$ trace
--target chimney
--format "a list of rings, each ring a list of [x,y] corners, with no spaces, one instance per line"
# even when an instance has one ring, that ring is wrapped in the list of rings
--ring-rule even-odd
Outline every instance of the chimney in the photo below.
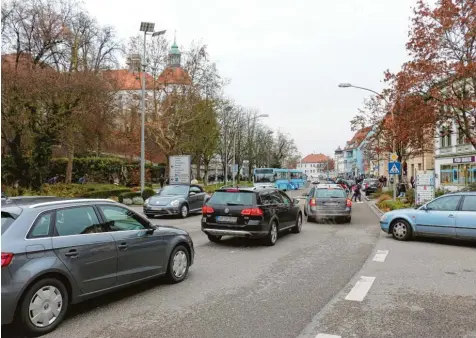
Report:
[[[130,54],[127,58],[127,62],[129,72],[133,73],[138,72],[140,72],[141,66],[141,58],[139,54]]]

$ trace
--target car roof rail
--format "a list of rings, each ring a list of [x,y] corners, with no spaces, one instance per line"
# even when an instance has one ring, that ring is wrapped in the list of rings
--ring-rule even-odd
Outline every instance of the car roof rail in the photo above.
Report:
[[[43,202],[35,204],[30,205],[29,208],[35,208],[52,205],[78,203],[82,203],[87,202],[85,203],[92,202],[115,202],[114,200],[108,199],[83,199],[78,198],[78,199],[61,200],[55,201]]]

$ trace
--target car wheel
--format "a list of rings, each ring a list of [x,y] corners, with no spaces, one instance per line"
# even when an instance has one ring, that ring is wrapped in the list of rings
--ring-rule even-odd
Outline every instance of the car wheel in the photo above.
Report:
[[[292,232],[295,233],[300,233],[302,229],[302,214],[299,212],[297,217],[295,226],[292,228]]]
[[[402,219],[399,219],[392,223],[392,230],[391,232],[393,237],[398,240],[405,241],[409,240],[411,238],[412,234],[412,230],[411,226],[407,221]]]
[[[43,335],[54,330],[63,320],[67,310],[69,301],[67,290],[62,282],[54,278],[46,278],[37,282],[29,288],[24,295],[20,304],[20,308],[19,319],[26,333],[32,335]]]
[[[217,243],[221,240],[222,236],[210,235],[211,234],[207,235],[209,240],[212,242]]]
[[[174,248],[170,256],[169,260],[167,272],[167,279],[172,283],[178,283],[184,280],[188,274],[189,264],[189,254],[187,249],[183,245],[179,245]]]
[[[347,217],[346,219],[346,223],[351,223],[351,217]]]
[[[189,210],[188,206],[185,204],[183,204],[180,208],[180,217],[182,218],[186,218],[188,216]]]
[[[278,227],[276,221],[273,221],[270,226],[270,230],[268,234],[265,239],[265,241],[266,245],[270,246],[274,246],[277,240],[278,234]]]

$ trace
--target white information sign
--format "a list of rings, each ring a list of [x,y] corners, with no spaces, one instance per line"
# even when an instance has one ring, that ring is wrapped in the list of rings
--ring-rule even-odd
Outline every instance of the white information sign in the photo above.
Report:
[[[417,174],[415,183],[416,185],[416,192],[415,201],[417,205],[425,203],[434,199],[435,197],[435,178],[434,171],[429,170],[427,171],[418,171]]]
[[[181,155],[179,156],[169,156],[169,170],[170,184],[177,183],[183,183],[190,184],[191,180],[191,155]]]

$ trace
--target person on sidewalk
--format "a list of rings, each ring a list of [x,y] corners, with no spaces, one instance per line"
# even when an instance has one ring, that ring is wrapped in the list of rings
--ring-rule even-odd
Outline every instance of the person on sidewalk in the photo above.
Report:
[[[361,189],[360,184],[357,183],[354,187],[354,192],[352,198],[353,201],[357,202],[357,197],[359,200],[359,202],[362,202],[361,197]]]
[[[412,187],[413,190],[415,187],[415,180],[414,176],[411,176],[410,183]]]

